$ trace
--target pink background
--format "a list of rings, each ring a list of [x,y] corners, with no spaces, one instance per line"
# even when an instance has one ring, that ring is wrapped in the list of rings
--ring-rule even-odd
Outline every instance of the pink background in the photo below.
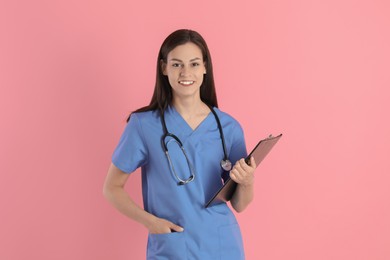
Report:
[[[390,125],[389,121],[390,101],[390,3],[383,0],[359,1],[355,0],[235,1],[105,1],[101,0],[29,1],[0,1],[0,208],[0,260],[26,259],[63,260],[144,259],[147,233],[143,227],[119,214],[102,196],[102,186],[114,148],[125,125],[125,118],[129,112],[149,102],[153,90],[156,56],[163,39],[176,28],[191,28],[197,30],[205,37],[212,53],[220,108],[230,113],[240,121],[245,131],[248,149],[252,148],[259,138],[282,132],[284,136],[256,172],[256,195],[251,207],[238,216],[245,242],[247,259],[252,260],[390,259]],[[141,204],[140,175],[138,170],[131,178],[126,190]]]

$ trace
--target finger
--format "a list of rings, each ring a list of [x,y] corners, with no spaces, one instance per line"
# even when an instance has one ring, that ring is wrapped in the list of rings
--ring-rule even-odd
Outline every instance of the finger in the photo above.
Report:
[[[173,224],[172,222],[170,228],[172,231],[173,232],[183,232],[184,230],[185,229],[180,226]]]
[[[240,165],[244,172],[247,173],[253,173],[255,168],[256,168],[256,164],[252,156],[250,159],[250,165],[248,165],[245,161],[244,159],[242,162],[240,160]]]
[[[249,168],[251,167],[245,162],[245,159],[241,159],[238,161],[241,168],[245,171]]]
[[[235,169],[231,171],[233,171],[233,174],[235,182],[240,183],[242,182],[246,173],[244,173],[246,172],[242,170],[244,169],[238,168]]]
[[[230,178],[235,182],[238,183],[239,181],[237,177],[237,171],[235,170],[231,170],[229,176],[230,174]]]
[[[233,168],[234,171],[234,169],[238,171],[244,170],[243,169],[240,161],[242,160],[238,160],[235,164]]]
[[[251,156],[251,163],[252,161],[253,165],[248,165],[246,164],[244,159],[240,160],[240,162],[236,165],[232,171],[234,170],[235,182],[236,182],[240,184],[248,184],[253,183],[254,173],[256,166],[254,159]]]
[[[238,161],[237,160],[237,164],[236,164],[233,169],[235,174],[238,179],[242,179],[245,175],[246,176],[250,169],[251,168],[244,168],[245,166],[240,163],[242,162]],[[244,164],[246,164],[245,161]],[[249,167],[248,165],[247,167]]]
[[[251,161],[250,165],[252,168],[256,168],[257,166],[256,162],[253,156],[252,155],[250,161]]]

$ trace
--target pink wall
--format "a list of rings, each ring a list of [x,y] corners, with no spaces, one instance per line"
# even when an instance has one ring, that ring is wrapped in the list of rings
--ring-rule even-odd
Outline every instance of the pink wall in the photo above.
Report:
[[[106,1],[0,1],[0,8],[0,232],[0,260],[24,259],[63,260],[144,259],[147,230],[117,213],[102,197],[102,186],[113,150],[125,124],[125,116],[132,110],[148,102],[153,89],[156,55],[162,41],[173,29],[190,28],[200,31],[206,39],[213,55],[220,107],[237,118],[245,129],[248,148],[252,148],[259,138],[283,132],[284,137],[256,172],[256,198],[248,210],[238,215],[245,242],[247,260],[298,260],[390,259],[390,134],[389,112],[390,108],[390,5],[388,1],[374,0],[369,1],[343,0],[318,1],[308,0],[285,1],[180,1]],[[127,190],[140,203],[140,177],[138,172],[131,177]]]

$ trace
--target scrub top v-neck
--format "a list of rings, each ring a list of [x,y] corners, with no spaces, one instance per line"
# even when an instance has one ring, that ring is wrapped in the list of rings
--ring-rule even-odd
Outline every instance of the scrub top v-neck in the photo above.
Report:
[[[222,186],[221,178],[222,170],[219,162],[223,157],[223,152],[220,135],[214,116],[210,112],[195,129],[191,128],[174,107],[170,106],[165,110],[165,119],[168,131],[179,137],[196,174],[195,180],[185,185],[178,185],[161,145],[161,139],[163,132],[159,111],[151,111],[132,114],[129,122],[126,126],[112,157],[113,164],[126,173],[131,173],[141,166],[142,178],[142,188],[144,209],[150,213],[160,218],[166,219],[184,228],[184,232],[177,232],[166,234],[149,234],[147,248],[147,259],[240,259],[244,259],[242,239],[239,227],[233,213],[228,206],[224,203],[208,208],[203,207],[206,202],[218,188]],[[247,155],[242,128],[234,118],[214,107],[223,128],[228,156],[233,163]],[[183,178],[189,177],[190,173],[185,157],[177,144],[171,142],[168,148],[176,172]]]

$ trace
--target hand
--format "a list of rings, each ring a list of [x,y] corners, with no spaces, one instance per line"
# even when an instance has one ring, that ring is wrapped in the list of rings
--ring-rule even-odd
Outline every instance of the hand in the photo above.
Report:
[[[236,162],[236,163],[233,168],[230,172],[230,178],[237,183],[244,186],[248,186],[253,185],[254,181],[254,172],[256,168],[256,164],[254,159],[252,156],[250,159],[250,165],[247,164],[243,158]]]
[[[149,232],[152,234],[165,234],[173,232],[183,232],[184,230],[183,228],[165,219],[160,218],[156,218],[153,222],[148,228]]]

